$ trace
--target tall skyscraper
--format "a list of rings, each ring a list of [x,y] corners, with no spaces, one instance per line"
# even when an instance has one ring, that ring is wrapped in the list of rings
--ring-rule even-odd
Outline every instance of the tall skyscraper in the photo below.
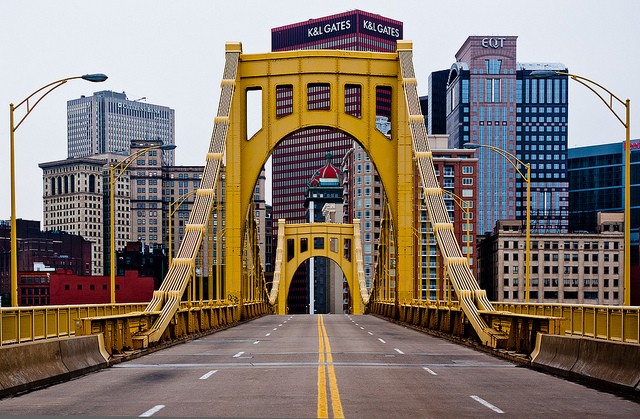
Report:
[[[175,144],[175,111],[165,106],[155,105],[139,101],[143,99],[128,100],[126,94],[109,91],[100,91],[89,97],[84,96],[67,102],[68,157],[88,157],[96,154],[115,153],[126,155],[130,154],[130,146],[132,142],[151,140],[160,141],[164,144]],[[163,165],[174,165],[174,151],[170,150],[164,153]]]
[[[567,76],[557,75],[547,79],[536,79],[529,76],[533,70],[549,70],[567,72],[567,68],[561,63],[522,63],[517,66],[516,79],[516,156],[523,161],[531,164],[531,228],[539,233],[564,233],[568,232],[569,214],[568,153],[568,107]],[[519,175],[516,179],[516,219],[525,219],[526,209],[526,184]]]
[[[502,149],[531,165],[532,229],[539,232],[566,232],[568,220],[568,188],[566,174],[567,136],[567,111],[568,105],[566,76],[555,76],[547,81],[530,78],[531,71],[543,69],[567,71],[565,65],[554,63],[519,64],[516,60],[516,36],[470,36],[455,55],[457,61],[451,66],[446,87],[446,117],[450,148],[461,148],[469,142]],[[477,149],[478,165],[478,233],[492,232],[497,220],[517,219],[526,220],[526,183],[506,159],[488,148]],[[526,174],[526,169],[521,167],[522,172]]]

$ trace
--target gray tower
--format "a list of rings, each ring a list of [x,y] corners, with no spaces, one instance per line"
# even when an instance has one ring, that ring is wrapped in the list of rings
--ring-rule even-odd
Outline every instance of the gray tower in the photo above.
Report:
[[[100,91],[89,97],[84,96],[67,102],[68,150],[68,157],[88,157],[96,154],[113,153],[129,155],[131,143],[150,140],[160,141],[164,144],[175,144],[175,111],[167,107],[145,103],[138,100],[128,100],[126,94],[109,91]],[[174,165],[174,150],[163,152],[163,166]]]

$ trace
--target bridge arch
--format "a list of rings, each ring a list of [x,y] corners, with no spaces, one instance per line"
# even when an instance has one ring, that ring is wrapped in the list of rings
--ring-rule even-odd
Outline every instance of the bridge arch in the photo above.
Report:
[[[360,314],[362,310],[361,297],[356,291],[361,288],[360,282],[364,282],[364,274],[360,248],[360,221],[355,219],[353,224],[318,223],[286,224],[284,220],[278,220],[279,247],[278,252],[281,260],[276,262],[276,269],[270,299],[275,302],[277,297],[277,312],[282,315],[287,313],[286,302],[292,280],[296,270],[303,262],[313,257],[324,257],[333,261],[340,267],[348,283],[351,295],[351,312]]]
[[[414,159],[402,81],[397,53],[381,53],[330,51],[294,51],[279,53],[240,55],[230,116],[226,148],[227,161],[226,180],[227,248],[239,247],[244,220],[239,214],[245,214],[250,204],[255,182],[262,167],[279,142],[291,134],[305,128],[324,127],[337,129],[354,138],[368,154],[376,168],[389,199],[388,203],[399,250],[397,264],[398,275],[405,274],[408,279],[413,273],[413,242],[412,227],[414,206]],[[247,136],[247,92],[261,90],[261,127],[251,138]],[[390,137],[386,136],[376,128],[377,94],[379,87],[390,91]],[[396,297],[405,300],[413,299],[412,280],[396,283]],[[309,101],[310,89],[323,86],[328,94],[323,103],[314,105]],[[235,260],[227,260],[226,278],[240,277],[241,262],[239,257]],[[353,95],[354,86],[358,86],[360,108],[356,114],[348,111],[349,95]],[[288,89],[288,103],[281,100],[283,89]],[[241,48],[240,44],[227,44],[227,51]],[[238,283],[235,288],[240,295],[240,288]],[[409,46],[399,43],[399,48]]]

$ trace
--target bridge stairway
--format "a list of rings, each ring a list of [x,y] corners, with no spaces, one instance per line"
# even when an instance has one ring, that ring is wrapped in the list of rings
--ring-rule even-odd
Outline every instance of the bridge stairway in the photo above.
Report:
[[[490,311],[495,311],[488,299],[485,291],[481,290],[470,269],[467,260],[463,255],[454,235],[454,230],[445,205],[443,194],[436,176],[422,112],[420,106],[411,50],[398,50],[405,98],[408,114],[408,121],[418,170],[422,183],[424,200],[433,228],[434,234],[444,261],[445,269],[449,276],[459,300],[462,309],[483,344],[495,347],[501,347],[505,345],[508,338],[505,334],[489,327],[480,315],[479,310]]]

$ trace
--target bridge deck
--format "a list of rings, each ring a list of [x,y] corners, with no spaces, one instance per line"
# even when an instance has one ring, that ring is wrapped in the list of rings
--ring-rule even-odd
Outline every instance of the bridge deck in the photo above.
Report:
[[[318,411],[318,402],[329,417],[338,416],[340,407],[345,417],[481,417],[497,415],[497,409],[510,417],[574,417],[586,415],[597,417],[640,417],[640,405],[632,401],[520,367],[501,359],[370,316],[322,315],[267,316],[209,336],[151,354],[69,382],[0,401],[0,415],[44,415],[137,416],[145,413],[156,416],[291,417],[320,417],[324,411]]]

